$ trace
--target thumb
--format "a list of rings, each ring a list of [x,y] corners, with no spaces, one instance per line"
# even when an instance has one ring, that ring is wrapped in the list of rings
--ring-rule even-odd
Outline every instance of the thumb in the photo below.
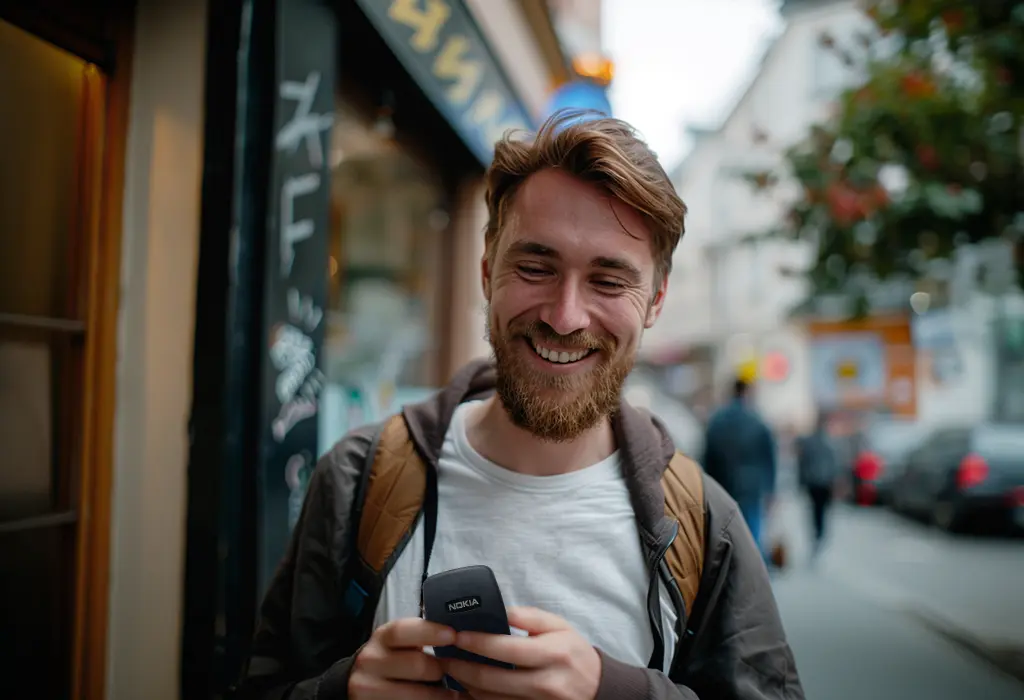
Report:
[[[532,635],[536,635],[572,629],[571,625],[564,619],[552,613],[533,607],[508,607],[507,612],[509,625],[525,631]]]

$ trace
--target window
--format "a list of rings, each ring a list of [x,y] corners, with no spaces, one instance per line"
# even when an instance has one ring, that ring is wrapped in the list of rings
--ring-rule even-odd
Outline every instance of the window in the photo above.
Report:
[[[83,471],[82,455],[86,340],[89,336],[89,274],[96,162],[102,141],[103,78],[92,65],[0,20],[0,64],[4,79],[0,101],[0,183],[0,397],[0,614],[0,674],[15,679],[30,673],[39,697],[70,697],[72,641],[76,616],[77,542],[81,523],[79,503]]]
[[[327,335],[323,352],[326,382],[322,403],[320,449],[326,449],[349,429],[382,417],[393,407],[419,398],[439,384],[442,274],[448,218],[443,178],[393,140],[386,112],[372,125],[344,102],[337,109],[338,121],[333,135],[332,210],[328,288]]]

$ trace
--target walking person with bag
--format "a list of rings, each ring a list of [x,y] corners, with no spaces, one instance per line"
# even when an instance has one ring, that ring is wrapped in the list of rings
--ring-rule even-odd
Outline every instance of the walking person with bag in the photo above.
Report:
[[[695,700],[800,700],[804,696],[764,565],[734,501],[698,465],[678,452],[660,420],[622,400],[622,389],[645,329],[653,326],[663,308],[673,253],[683,231],[685,206],[649,148],[622,121],[563,113],[548,121],[532,139],[499,141],[487,176],[485,250],[480,268],[494,362],[470,362],[436,395],[378,424],[353,431],[320,459],[289,546],[263,602],[249,660],[237,696],[262,700],[436,700],[458,696],[439,685],[445,674],[460,682],[472,700]],[[459,633],[421,618],[421,585],[427,576],[469,565],[486,565],[494,571],[512,625],[528,636]],[[435,657],[423,648],[450,645],[515,666],[511,669]]]

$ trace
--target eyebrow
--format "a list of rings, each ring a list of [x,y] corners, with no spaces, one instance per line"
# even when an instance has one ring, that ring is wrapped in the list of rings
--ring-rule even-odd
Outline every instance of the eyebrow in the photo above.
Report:
[[[621,273],[630,278],[631,283],[639,284],[643,277],[641,271],[633,264],[622,258],[603,256],[598,256],[591,260],[591,266]],[[557,250],[550,247],[533,241],[521,240],[511,244],[504,257],[509,258],[519,255],[531,255],[556,260],[562,257]]]

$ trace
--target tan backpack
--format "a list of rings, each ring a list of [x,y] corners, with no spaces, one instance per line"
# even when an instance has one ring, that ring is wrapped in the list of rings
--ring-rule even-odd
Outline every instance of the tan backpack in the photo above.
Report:
[[[428,489],[428,467],[415,449],[404,419],[399,413],[387,420],[378,437],[372,465],[365,477],[365,488],[360,510],[356,547],[363,564],[378,576],[383,575],[400,544],[404,542],[423,507]],[[681,593],[687,615],[692,611],[703,568],[705,535],[705,507],[702,473],[698,464],[676,451],[662,477],[666,514],[678,522],[679,530],[665,556],[665,562]]]

